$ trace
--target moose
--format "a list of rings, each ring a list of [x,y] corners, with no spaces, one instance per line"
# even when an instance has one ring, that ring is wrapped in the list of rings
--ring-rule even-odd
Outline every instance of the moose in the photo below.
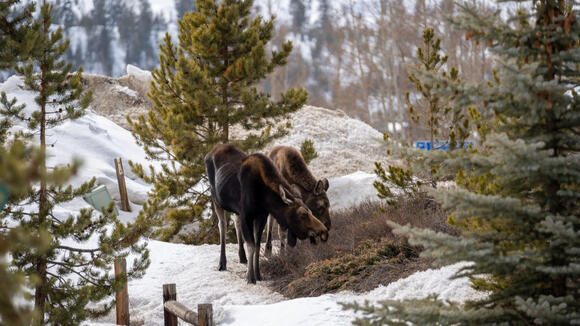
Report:
[[[288,230],[299,239],[309,238],[315,244],[318,238],[325,242],[328,238],[328,228],[316,218],[302,200],[298,191],[288,184],[268,157],[258,153],[248,155],[236,147],[230,144],[220,144],[213,148],[205,157],[205,163],[207,175],[210,185],[214,209],[219,220],[220,242],[220,253],[219,270],[226,270],[226,257],[225,253],[226,235],[226,220],[225,211],[236,214],[235,221],[236,232],[238,239],[240,263],[248,263],[247,281],[254,284],[261,279],[259,267],[259,254],[262,234],[269,214],[276,220],[282,229]],[[246,257],[243,245],[244,241],[250,254]]]
[[[269,156],[272,161],[278,169],[283,178],[294,187],[298,188],[303,201],[313,214],[317,218],[330,230],[331,222],[329,211],[329,201],[326,192],[329,188],[329,184],[327,179],[316,180],[308,168],[300,152],[294,148],[289,146],[277,146],[270,151]],[[266,255],[270,255],[272,251],[272,233],[275,221],[271,216],[268,218],[266,242]],[[293,247],[296,243],[296,237],[289,229],[288,234],[288,244]],[[281,248],[285,246],[282,229],[279,229],[279,233],[281,242]]]

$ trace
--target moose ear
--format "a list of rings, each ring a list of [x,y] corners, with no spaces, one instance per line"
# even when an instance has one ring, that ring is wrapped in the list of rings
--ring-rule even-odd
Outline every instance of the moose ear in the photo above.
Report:
[[[322,180],[324,186],[324,190],[327,191],[329,188],[329,181],[325,178],[321,179],[321,182]]]
[[[322,194],[322,192],[328,190],[329,186],[328,180],[325,178],[322,179],[317,181],[314,191],[315,194],[318,195]]]
[[[291,189],[295,197],[302,199],[302,196],[301,191],[298,185],[294,184],[292,184],[291,187]]]
[[[286,197],[286,192],[281,184],[279,186],[279,194],[283,202],[289,205],[293,202]]]

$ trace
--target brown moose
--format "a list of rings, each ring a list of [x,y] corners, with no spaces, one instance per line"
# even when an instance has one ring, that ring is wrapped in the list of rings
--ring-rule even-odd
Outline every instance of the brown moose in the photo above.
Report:
[[[280,174],[270,159],[263,154],[256,154],[248,155],[233,145],[221,144],[213,148],[205,157],[205,164],[215,211],[219,219],[220,239],[220,253],[219,270],[226,270],[225,246],[226,230],[225,210],[237,214],[235,222],[238,239],[240,262],[244,262],[246,257],[241,238],[245,241],[249,255],[247,279],[248,283],[254,283],[261,278],[259,267],[259,256],[261,237],[269,214],[276,220],[283,229],[287,229],[299,239],[310,238],[314,243],[318,237],[325,242],[328,237],[328,230],[311,212],[302,201],[299,193],[294,193],[289,185]]]
[[[318,219],[330,230],[331,222],[329,211],[329,201],[326,192],[329,188],[329,184],[327,179],[316,180],[308,168],[300,152],[293,147],[285,146],[276,146],[268,155],[278,169],[283,178],[291,185],[298,188],[302,197],[303,201],[313,214]],[[269,217],[268,222],[266,242],[266,255],[271,254],[272,248],[272,233],[275,222],[273,218]],[[292,232],[288,232],[288,244],[292,246],[296,245],[296,236]],[[283,232],[279,231],[281,246],[284,247],[284,239]]]

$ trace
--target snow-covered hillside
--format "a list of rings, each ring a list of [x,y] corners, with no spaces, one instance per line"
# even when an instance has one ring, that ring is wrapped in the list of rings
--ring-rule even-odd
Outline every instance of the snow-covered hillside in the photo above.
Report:
[[[143,325],[161,325],[163,316],[162,301],[162,284],[176,282],[179,301],[194,309],[198,303],[213,303],[216,321],[222,325],[348,325],[355,316],[352,311],[343,311],[340,302],[361,301],[368,300],[375,301],[386,298],[397,299],[424,297],[432,293],[438,293],[443,299],[462,301],[483,295],[471,289],[467,279],[448,279],[461,265],[448,266],[440,269],[422,272],[363,294],[345,292],[317,297],[288,300],[268,289],[266,280],[256,285],[247,285],[245,279],[245,266],[237,263],[237,249],[235,245],[227,245],[227,255],[229,259],[228,272],[217,272],[219,250],[217,245],[192,246],[154,241],[148,241],[151,254],[151,265],[144,278],[129,282],[130,311],[132,320]],[[48,135],[50,165],[66,164],[74,157],[82,158],[85,163],[72,183],[77,184],[95,176],[99,183],[106,185],[113,197],[118,200],[115,170],[113,162],[114,157],[121,157],[124,162],[131,160],[146,164],[156,162],[148,162],[142,149],[136,143],[130,132],[104,117],[90,110],[85,116],[51,129]],[[346,176],[340,176],[331,179],[330,198],[335,210],[375,196],[372,186],[373,175],[366,173],[359,172]],[[341,114],[335,113],[338,120],[332,124],[345,124],[345,129],[358,130],[356,138],[344,133],[343,138],[329,137],[319,139],[321,157],[337,154],[332,141],[360,148],[361,154],[371,148],[374,133],[369,126],[348,120],[346,123]],[[121,219],[126,222],[134,218],[144,200],[149,186],[138,179],[126,167],[127,185],[133,209],[132,213],[121,212]],[[9,98],[15,97],[30,110],[35,107],[34,94],[22,88],[23,83],[19,77],[12,77],[0,86],[0,91],[6,92]],[[89,205],[78,197],[71,202],[55,207],[55,213],[65,216]],[[114,312],[98,320],[89,321],[86,325],[109,325],[114,322]],[[300,136],[290,134],[284,141],[291,143],[300,141]],[[313,130],[309,137],[318,137],[325,129]],[[325,113],[324,109],[314,108],[309,114]],[[135,95],[121,87],[120,92]]]

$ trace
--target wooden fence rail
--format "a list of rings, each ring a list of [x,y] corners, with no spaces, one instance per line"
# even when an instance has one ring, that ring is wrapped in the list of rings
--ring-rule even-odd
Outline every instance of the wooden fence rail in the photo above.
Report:
[[[178,326],[178,318],[197,326],[214,326],[213,319],[213,309],[211,304],[198,304],[198,312],[196,313],[177,301],[176,294],[176,284],[163,284],[163,291],[164,313],[164,326]]]

